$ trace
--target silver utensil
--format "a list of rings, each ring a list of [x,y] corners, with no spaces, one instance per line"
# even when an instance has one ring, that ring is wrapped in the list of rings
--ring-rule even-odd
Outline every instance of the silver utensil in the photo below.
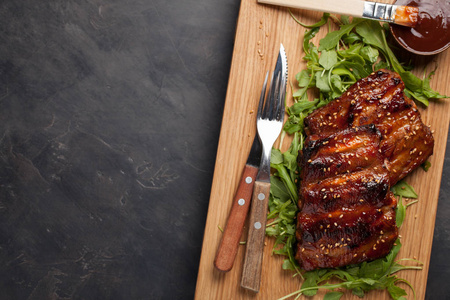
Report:
[[[241,287],[257,292],[259,291],[261,276],[264,245],[265,231],[269,197],[270,191],[270,160],[271,150],[282,129],[285,111],[285,100],[287,76],[287,63],[286,54],[283,45],[280,45],[280,49],[275,69],[273,73],[269,90],[266,101],[265,98],[268,72],[262,89],[257,116],[257,131],[262,144],[262,155],[258,173],[254,186],[249,221],[249,227],[245,257],[241,282]]]

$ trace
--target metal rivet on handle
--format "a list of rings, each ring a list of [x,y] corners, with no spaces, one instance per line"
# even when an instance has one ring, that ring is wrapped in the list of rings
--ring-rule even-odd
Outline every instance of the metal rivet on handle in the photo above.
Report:
[[[254,228],[258,230],[259,229],[261,229],[262,225],[260,222],[255,222],[254,224]]]
[[[248,184],[252,183],[252,181],[253,181],[251,177],[249,176],[250,177],[246,177],[245,182]]]
[[[265,194],[261,193],[259,194],[258,195],[258,199],[260,200],[264,200],[265,198]]]
[[[243,206],[245,203],[245,199],[242,198],[238,200],[238,204],[241,206]]]

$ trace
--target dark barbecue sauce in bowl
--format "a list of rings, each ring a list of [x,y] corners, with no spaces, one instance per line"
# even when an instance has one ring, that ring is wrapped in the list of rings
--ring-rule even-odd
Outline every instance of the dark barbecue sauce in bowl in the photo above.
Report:
[[[419,8],[419,16],[417,25],[413,28],[391,24],[391,32],[400,45],[410,52],[423,55],[430,55],[438,53],[450,47],[450,0],[397,0],[396,5],[407,5]]]

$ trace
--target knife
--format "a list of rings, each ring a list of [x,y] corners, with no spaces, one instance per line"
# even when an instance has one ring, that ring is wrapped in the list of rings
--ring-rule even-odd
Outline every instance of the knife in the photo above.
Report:
[[[232,205],[230,213],[216,255],[214,262],[215,268],[223,272],[227,272],[232,269],[239,245],[239,241],[243,231],[244,225],[249,209],[255,180],[258,170],[261,157],[262,149],[257,133],[256,132],[253,142],[246,164],[244,167]]]
[[[269,4],[289,7],[317,11],[332,13],[357,17],[398,24],[403,26],[414,27],[418,21],[419,11],[417,7],[387,4],[360,0],[313,0],[258,0],[259,3]]]

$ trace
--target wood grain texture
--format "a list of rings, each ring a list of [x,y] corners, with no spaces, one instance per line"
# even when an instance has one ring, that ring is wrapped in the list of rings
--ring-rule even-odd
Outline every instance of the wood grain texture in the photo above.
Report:
[[[295,74],[305,68],[303,60],[302,41],[305,30],[291,17],[287,8],[258,4],[256,0],[242,0],[237,27],[234,50],[219,142],[201,258],[197,280],[196,299],[277,299],[299,289],[301,281],[290,272],[281,269],[283,258],[272,254],[273,239],[266,237],[260,291],[256,294],[240,287],[242,268],[245,246],[239,248],[233,269],[228,274],[217,271],[213,264],[215,254],[221,238],[221,233],[216,226],[224,226],[230,209],[240,173],[243,167],[255,133],[256,112],[261,85],[266,71],[273,70],[280,42],[285,46],[289,65],[289,81],[292,86],[296,87]],[[428,172],[418,169],[406,178],[407,182],[414,186],[419,195],[419,202],[408,208],[406,218],[400,232],[403,246],[399,254],[399,258],[415,258],[424,263],[422,271],[403,271],[400,275],[414,285],[418,299],[424,299],[434,228],[439,189],[443,167],[450,114],[450,100],[433,101],[427,109],[421,109],[422,117],[425,124],[431,125],[436,142],[434,153],[430,160],[432,166]],[[438,66],[430,86],[443,94],[450,95],[450,76],[447,72],[450,61],[450,50],[433,57],[412,57],[415,67],[413,72],[421,77],[426,66],[428,71]],[[311,24],[320,19],[321,13],[308,11],[292,10],[295,16],[303,22]],[[372,291],[364,299],[390,299],[386,291]],[[327,33],[326,25],[312,41],[316,43]],[[282,149],[287,149],[291,141],[287,136],[283,142]],[[347,293],[342,299],[360,299]],[[288,88],[287,98],[290,102],[293,94]],[[322,299],[320,294],[312,299]],[[242,240],[246,239],[245,230]]]
[[[239,246],[240,239],[242,235],[246,219],[251,202],[253,189],[258,169],[256,166],[245,165],[230,212],[225,229],[222,236],[222,239],[219,245],[214,262],[215,267],[220,271],[227,272],[232,269]]]
[[[242,287],[255,292],[259,292],[262,269],[266,223],[270,190],[270,183],[257,181],[255,184],[253,193],[250,213],[248,223],[248,234],[244,262],[241,283],[241,287]]]

